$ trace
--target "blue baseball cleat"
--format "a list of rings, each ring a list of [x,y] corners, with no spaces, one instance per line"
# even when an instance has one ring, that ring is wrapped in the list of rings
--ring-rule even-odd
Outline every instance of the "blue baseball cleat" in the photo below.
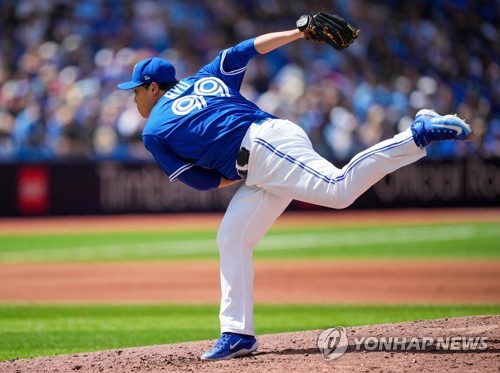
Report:
[[[470,141],[474,139],[475,135],[470,126],[463,120],[454,115],[448,115],[442,116],[431,110],[423,109],[418,112],[412,125],[411,128],[415,142],[419,147],[424,147],[430,143],[436,141],[455,140],[466,141]]]
[[[233,333],[226,333],[222,333],[213,350],[207,352],[201,356],[201,360],[222,360],[249,355],[258,348],[258,343],[255,337]]]

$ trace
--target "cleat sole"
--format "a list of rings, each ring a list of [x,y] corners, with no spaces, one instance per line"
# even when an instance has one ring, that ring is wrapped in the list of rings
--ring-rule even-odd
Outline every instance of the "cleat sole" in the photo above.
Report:
[[[471,141],[475,138],[475,134],[469,124],[467,124],[464,120],[460,118],[456,115],[454,115],[449,114],[442,117],[446,119],[451,119],[459,122],[463,127],[463,129],[468,131],[469,133],[467,136],[460,140],[461,141]]]

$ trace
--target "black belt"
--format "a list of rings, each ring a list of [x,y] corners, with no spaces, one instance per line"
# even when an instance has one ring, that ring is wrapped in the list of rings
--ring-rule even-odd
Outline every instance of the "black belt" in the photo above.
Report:
[[[243,179],[246,179],[248,171],[248,166],[250,151],[243,147],[239,150],[236,163],[236,167],[238,175]]]

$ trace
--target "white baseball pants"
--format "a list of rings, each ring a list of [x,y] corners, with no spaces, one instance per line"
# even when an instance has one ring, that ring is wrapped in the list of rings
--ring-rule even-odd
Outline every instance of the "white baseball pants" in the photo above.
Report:
[[[358,154],[343,169],[338,169],[315,152],[307,135],[298,125],[286,120],[275,119],[266,121],[261,124],[252,124],[241,145],[250,151],[247,178],[235,194],[228,207],[217,235],[220,257],[221,290],[222,294],[220,313],[221,331],[251,335],[255,335],[253,313],[253,248],[293,199],[333,208],[345,208],[354,202],[361,194],[386,175],[425,156],[426,152],[415,145],[411,131],[407,130]]]

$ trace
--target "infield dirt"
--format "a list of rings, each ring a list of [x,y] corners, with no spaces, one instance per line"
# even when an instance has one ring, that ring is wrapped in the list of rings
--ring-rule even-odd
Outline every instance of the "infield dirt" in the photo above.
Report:
[[[257,303],[343,303],[382,304],[415,303],[423,304],[472,303],[500,303],[500,261],[446,261],[442,260],[400,261],[310,261],[256,261],[255,266],[255,299]],[[151,263],[94,263],[0,264],[0,302],[53,302],[142,303],[217,303],[220,296],[218,261],[189,262],[185,261]]]

